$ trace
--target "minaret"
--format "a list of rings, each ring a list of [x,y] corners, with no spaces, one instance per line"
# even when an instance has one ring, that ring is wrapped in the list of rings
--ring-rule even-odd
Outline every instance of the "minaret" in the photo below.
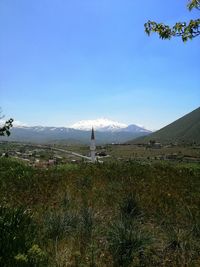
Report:
[[[91,139],[90,149],[91,155],[91,161],[94,163],[96,160],[95,151],[96,153],[95,149],[96,151],[95,139],[94,130],[92,126]]]

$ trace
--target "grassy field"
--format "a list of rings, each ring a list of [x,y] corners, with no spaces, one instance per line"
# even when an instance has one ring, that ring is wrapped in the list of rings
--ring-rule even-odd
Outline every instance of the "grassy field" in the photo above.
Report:
[[[200,147],[184,146],[186,147],[182,146],[162,147],[158,149],[152,148],[148,148],[136,145],[111,145],[107,148],[108,150],[110,155],[115,158],[124,158],[128,159],[130,158],[134,159],[141,158],[145,159],[149,158],[153,158],[157,156],[164,156],[168,155],[177,154],[181,156],[187,155],[191,157],[200,157]]]
[[[57,266],[61,267],[68,266],[163,266],[200,266],[200,169],[191,165],[180,165],[164,163],[140,163],[133,161],[122,162],[116,161],[99,164],[67,164],[45,169],[34,169],[18,161],[12,159],[0,158],[0,199],[1,203],[0,212],[0,266]]]

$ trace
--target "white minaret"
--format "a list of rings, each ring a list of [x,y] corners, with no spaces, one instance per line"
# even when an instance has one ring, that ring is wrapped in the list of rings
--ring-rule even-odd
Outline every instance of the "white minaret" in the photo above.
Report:
[[[97,160],[96,159],[95,153],[96,151],[95,139],[94,130],[92,126],[91,139],[90,149],[91,155],[91,160],[93,163]]]

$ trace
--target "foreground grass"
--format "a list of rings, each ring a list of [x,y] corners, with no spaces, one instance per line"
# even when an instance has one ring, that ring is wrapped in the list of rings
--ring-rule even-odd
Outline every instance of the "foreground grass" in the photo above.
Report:
[[[0,220],[0,248],[0,266],[115,266],[200,266],[200,169],[189,167],[164,164],[144,165],[134,162],[114,162],[103,164],[90,164],[68,165],[47,170],[40,170],[34,169],[14,160],[1,158],[0,163],[0,199],[1,203]],[[23,231],[25,238],[20,237]]]

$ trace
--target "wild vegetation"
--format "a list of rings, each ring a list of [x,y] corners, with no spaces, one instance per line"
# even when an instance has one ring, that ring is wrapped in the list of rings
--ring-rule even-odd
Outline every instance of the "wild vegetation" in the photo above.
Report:
[[[1,203],[0,212],[0,266],[56,266],[60,267],[69,266],[161,266],[200,266],[200,214],[199,210],[200,200],[200,168],[183,167],[176,165],[158,163],[150,164],[138,163],[134,161],[120,162],[116,161],[100,164],[68,164],[47,169],[35,169],[19,161],[8,158],[0,158],[0,199]]]

